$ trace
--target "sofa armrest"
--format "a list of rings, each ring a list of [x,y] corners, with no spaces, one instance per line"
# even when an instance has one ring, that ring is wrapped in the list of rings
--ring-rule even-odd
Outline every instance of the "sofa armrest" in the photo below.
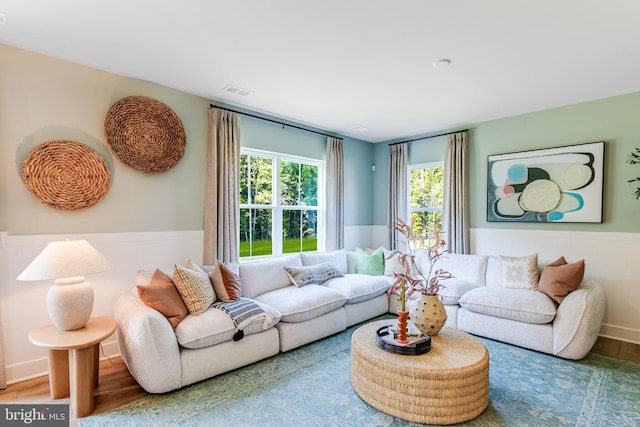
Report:
[[[117,335],[119,348],[123,359],[132,375],[145,390],[151,393],[161,393],[180,388],[182,376],[179,346],[173,329],[167,319],[159,312],[145,305],[137,296],[130,294],[124,294],[119,297],[115,304],[114,315],[118,325]]]
[[[553,354],[564,358],[577,360],[582,358],[591,350],[598,336],[605,312],[605,295],[600,284],[593,280],[586,280],[574,291],[568,294],[559,306],[553,324],[554,339],[553,344]]]

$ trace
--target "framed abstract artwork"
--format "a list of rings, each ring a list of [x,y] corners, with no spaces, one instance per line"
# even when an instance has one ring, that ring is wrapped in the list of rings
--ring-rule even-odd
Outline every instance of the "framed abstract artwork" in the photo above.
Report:
[[[604,141],[591,143],[512,153],[492,155],[488,156],[488,178],[487,221],[492,222],[583,223],[602,223],[603,217]]]

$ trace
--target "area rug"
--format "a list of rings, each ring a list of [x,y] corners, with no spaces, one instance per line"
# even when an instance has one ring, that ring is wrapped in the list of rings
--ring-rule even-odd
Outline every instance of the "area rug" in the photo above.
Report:
[[[107,426],[410,426],[417,425],[380,412],[360,399],[350,385],[350,338],[357,325],[344,332],[260,362],[166,394],[148,396],[110,411],[77,420],[80,427]],[[490,351],[490,404],[478,418],[459,425],[465,426],[640,426],[640,365],[593,353],[579,362],[569,361],[479,337]]]

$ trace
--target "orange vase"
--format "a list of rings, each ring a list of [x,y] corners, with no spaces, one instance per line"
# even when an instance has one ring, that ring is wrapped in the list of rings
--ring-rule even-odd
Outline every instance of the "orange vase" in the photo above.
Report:
[[[397,339],[398,343],[403,344],[408,343],[407,336],[408,328],[407,324],[409,313],[409,311],[398,311],[398,335]]]

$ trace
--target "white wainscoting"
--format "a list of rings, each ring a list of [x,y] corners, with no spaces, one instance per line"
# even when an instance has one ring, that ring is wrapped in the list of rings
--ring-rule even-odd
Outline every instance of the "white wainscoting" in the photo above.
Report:
[[[640,260],[640,234],[632,233],[522,230],[489,229],[471,229],[471,253],[493,255],[512,255],[517,256],[538,253],[540,262],[550,262],[563,255],[570,262],[582,259],[586,262],[585,276],[597,280],[602,286],[607,298],[605,318],[600,332],[601,336],[640,344],[640,276],[637,271]]]
[[[171,267],[176,263],[185,263],[189,258],[201,263],[203,234],[201,230],[192,231],[84,234],[80,235],[12,236],[0,231],[0,294],[2,298],[0,308],[4,346],[4,360],[8,384],[47,373],[47,351],[30,343],[27,336],[30,329],[50,323],[46,309],[46,294],[52,283],[48,281],[32,282],[19,282],[15,278],[49,242],[66,238],[86,239],[113,263],[114,269],[87,277],[88,281],[93,284],[95,295],[94,316],[111,315],[117,297],[133,288],[137,271]],[[562,255],[570,261],[585,259],[587,264],[586,275],[599,281],[607,294],[607,311],[600,335],[620,340],[640,343],[640,312],[637,305],[640,300],[640,283],[637,264],[640,251],[640,235],[633,233],[609,233],[484,229],[471,229],[472,253],[484,254],[524,255],[537,252],[541,261],[551,261]],[[345,249],[353,250],[357,247],[376,247],[386,244],[387,226],[370,225],[345,227]],[[111,356],[119,353],[114,337],[110,337],[103,344],[105,354]]]

